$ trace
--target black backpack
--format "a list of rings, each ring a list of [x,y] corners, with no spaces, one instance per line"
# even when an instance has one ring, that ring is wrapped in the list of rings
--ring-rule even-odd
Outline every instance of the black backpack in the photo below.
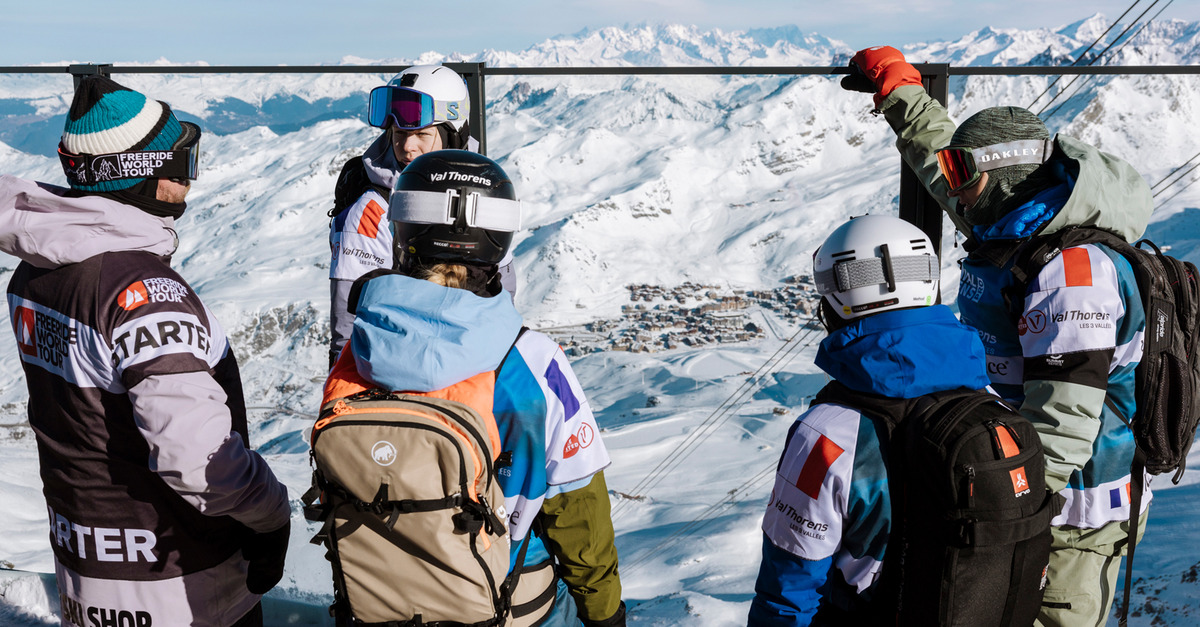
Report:
[[[912,399],[895,399],[853,391],[834,380],[820,391],[812,403],[837,403],[884,421],[888,432],[887,462],[893,521],[880,582],[880,606],[887,624],[974,627],[1032,625],[1040,609],[1051,542],[1050,520],[1062,508],[1062,499],[1045,489],[1043,448],[1033,425],[998,397],[981,390],[960,389],[935,393]]]
[[[1124,625],[1128,611],[1132,566],[1143,492],[1142,470],[1155,475],[1173,471],[1172,483],[1178,484],[1185,470],[1187,455],[1192,445],[1200,416],[1200,360],[1196,357],[1200,336],[1200,290],[1197,285],[1197,266],[1162,253],[1158,246],[1145,239],[1132,246],[1114,233],[1087,227],[1071,227],[1050,235],[1033,239],[1018,252],[1011,271],[1017,281],[1004,296],[1015,321],[1021,316],[1020,308],[1029,281],[1064,249],[1090,243],[1102,243],[1129,261],[1136,278],[1146,318],[1143,355],[1135,370],[1135,415],[1125,417],[1106,397],[1106,403],[1132,430],[1137,445],[1131,470],[1131,511],[1128,556],[1125,574],[1125,590],[1119,624]]]
[[[373,189],[386,199],[390,196],[390,190],[372,182],[368,176],[361,155],[350,159],[344,164],[336,183],[334,195],[334,204],[328,215],[332,218],[351,206],[369,189]]]

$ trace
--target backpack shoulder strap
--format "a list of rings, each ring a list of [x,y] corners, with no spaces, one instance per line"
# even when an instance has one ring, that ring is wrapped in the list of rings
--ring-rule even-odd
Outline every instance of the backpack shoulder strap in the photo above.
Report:
[[[335,217],[352,205],[369,189],[373,189],[386,199],[390,194],[390,190],[375,184],[369,177],[361,155],[349,159],[343,166],[335,185],[334,196],[334,205],[327,214],[331,217]]]
[[[1071,226],[1047,235],[1034,237],[1019,247],[1009,271],[1016,281],[1002,293],[1011,319],[1016,320],[1020,318],[1024,297],[1030,281],[1038,275],[1042,269],[1065,249],[1092,243],[1098,243],[1106,245],[1127,258],[1132,251],[1132,246],[1121,237],[1111,232],[1093,227]]]
[[[529,329],[527,326],[522,326],[519,331],[513,342],[498,366],[496,368],[494,372],[496,377],[498,377],[506,361],[516,347],[516,344]]]
[[[835,380],[829,382],[814,398],[810,405],[827,404],[837,404],[847,406],[870,416],[883,420],[886,424],[889,437],[895,429],[911,411],[912,401],[903,399],[895,399],[853,390]]]

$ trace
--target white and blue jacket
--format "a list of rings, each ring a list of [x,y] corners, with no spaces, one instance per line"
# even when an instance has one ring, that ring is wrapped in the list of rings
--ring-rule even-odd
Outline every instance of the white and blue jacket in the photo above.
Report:
[[[978,330],[986,348],[989,374],[996,392],[1035,418],[1047,452],[1047,476],[1053,488],[1056,475],[1067,481],[1060,491],[1067,503],[1052,524],[1091,529],[1130,518],[1130,470],[1135,449],[1133,433],[1121,417],[1135,414],[1135,369],[1141,359],[1145,316],[1135,277],[1128,261],[1103,244],[1088,244],[1065,249],[1031,279],[1018,305],[1006,303],[1003,296],[1015,284],[1011,258],[999,265],[986,253],[972,254],[963,261],[958,302],[962,321]],[[975,237],[986,247],[1013,248],[1054,217],[1071,196],[1073,180],[1068,179],[1059,186],[1047,189],[988,228],[975,228]],[[1086,419],[1054,419],[1053,406],[1074,398],[1074,406],[1099,414]],[[1152,496],[1146,485],[1141,510],[1147,509]],[[1014,324],[1015,307],[1021,318]]]
[[[832,619],[872,613],[872,596],[880,575],[892,520],[887,480],[887,428],[882,422],[839,404],[820,404],[803,414],[790,429],[762,526],[764,534],[762,560],[749,615],[750,627],[800,626],[831,623]],[[826,373],[853,390],[896,398],[913,398],[933,392],[961,388],[980,389],[988,385],[983,348],[975,331],[958,322],[947,306],[890,311],[864,318],[829,335],[822,343],[815,363]]]

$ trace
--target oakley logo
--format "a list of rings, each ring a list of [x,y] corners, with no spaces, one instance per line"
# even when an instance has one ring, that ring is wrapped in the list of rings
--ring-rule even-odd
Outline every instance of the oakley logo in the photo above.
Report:
[[[979,156],[980,163],[986,163],[1003,159],[1009,159],[1014,157],[1029,156],[1038,156],[1044,151],[1039,148],[1026,148],[1018,150],[1007,150],[988,153]]]

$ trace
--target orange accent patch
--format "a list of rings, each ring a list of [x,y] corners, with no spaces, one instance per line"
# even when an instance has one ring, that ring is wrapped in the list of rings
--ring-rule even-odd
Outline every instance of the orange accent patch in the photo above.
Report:
[[[364,210],[357,229],[358,233],[367,237],[374,238],[378,235],[381,219],[385,210],[380,205],[373,200],[370,200]]]
[[[38,353],[36,335],[36,320],[34,310],[24,307],[17,307],[14,312],[13,321],[19,350],[24,354],[37,357]]]
[[[1014,490],[1014,494],[1019,495],[1025,492],[1028,492],[1030,488],[1026,475],[1024,467],[1021,467],[1010,471],[1010,478],[1011,478]]]
[[[996,443],[1004,458],[1009,458],[1018,455],[1020,450],[1007,425],[1000,424],[995,430]]]
[[[118,305],[127,311],[131,311],[149,302],[149,297],[147,289],[142,281],[138,281],[128,286],[118,297]]]
[[[821,435],[811,451],[802,467],[795,484],[797,488],[814,500],[818,498],[822,484],[831,466],[841,455],[845,450],[825,436]]]
[[[1062,251],[1065,279],[1065,286],[1092,286],[1092,276],[1089,252],[1083,248],[1071,248]]]

